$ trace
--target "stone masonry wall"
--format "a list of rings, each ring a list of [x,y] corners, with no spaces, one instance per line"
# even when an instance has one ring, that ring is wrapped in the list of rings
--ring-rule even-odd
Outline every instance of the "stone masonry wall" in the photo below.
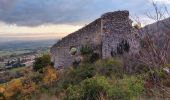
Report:
[[[101,45],[101,20],[100,18],[98,19],[81,29],[75,32],[70,34],[59,41],[51,48],[52,59],[53,63],[54,61],[55,67],[67,67],[71,65],[73,65],[72,64],[76,58],[80,57],[80,49],[82,46],[87,44],[97,48],[98,47]],[[71,46],[77,48],[78,53],[77,51],[76,55],[71,55],[70,52]]]
[[[138,45],[139,47],[138,41],[135,40],[135,31],[132,26],[132,22],[129,18],[129,12],[127,11],[115,11],[117,12],[112,12],[104,14],[101,18],[102,19],[101,24],[102,22],[102,57],[105,58],[103,59],[112,57],[111,52],[113,52],[117,53],[117,45],[123,40],[129,41],[128,42],[130,46],[130,51],[128,52],[137,52],[138,50]]]
[[[51,49],[52,59],[55,65],[55,67],[67,67],[71,65],[75,60],[76,59],[81,57],[80,53],[80,49],[82,46],[87,44],[92,46],[104,59],[112,56],[111,53],[112,51],[117,52],[117,44],[121,42],[123,40],[127,40],[130,46],[130,50],[129,53],[133,53],[132,54],[138,51],[139,42],[136,40],[135,39],[135,32],[136,34],[135,28],[134,30],[132,26],[132,22],[129,18],[129,12],[127,11],[115,11],[117,12],[113,12],[107,13],[101,16],[102,17],[98,19],[81,29],[65,37],[54,45]],[[70,48],[73,48],[71,47],[77,48],[78,53],[77,51],[76,55],[71,55],[70,52]]]

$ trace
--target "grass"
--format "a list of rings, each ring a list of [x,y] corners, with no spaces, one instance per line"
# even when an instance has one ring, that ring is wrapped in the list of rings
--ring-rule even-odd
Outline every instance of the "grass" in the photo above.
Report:
[[[4,64],[0,63],[0,68],[4,67]]]
[[[13,68],[9,70],[11,73],[15,73],[20,71],[25,70],[26,67],[20,67],[16,68]]]
[[[4,51],[0,51],[0,56],[8,56],[13,54],[20,55],[18,54],[28,53],[31,51],[27,50],[22,50],[10,51],[6,50],[8,51],[2,50]]]

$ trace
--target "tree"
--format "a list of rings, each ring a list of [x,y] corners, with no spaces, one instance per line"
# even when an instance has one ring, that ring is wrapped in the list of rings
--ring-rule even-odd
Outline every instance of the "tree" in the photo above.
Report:
[[[42,57],[36,58],[34,63],[33,66],[33,70],[38,71],[43,71],[41,70],[51,64],[51,59],[50,55],[43,55]]]
[[[147,14],[148,17],[156,22],[155,26],[151,26],[147,26],[141,29],[139,29],[138,36],[138,37],[141,42],[141,49],[139,53],[139,60],[147,65],[150,72],[151,76],[154,86],[160,89],[166,93],[168,94],[168,93],[164,86],[161,85],[161,79],[160,75],[159,75],[164,68],[167,67],[170,61],[170,44],[169,46],[170,40],[170,34],[169,36],[170,30],[170,26],[169,21],[170,23],[170,18],[166,19],[165,18],[169,16],[169,13],[166,7],[160,7],[154,2],[153,1],[154,12],[155,10],[154,14],[151,14],[149,11]],[[139,19],[138,22],[136,23],[140,23]],[[154,29],[152,28],[154,27]],[[166,20],[163,20],[164,19]]]

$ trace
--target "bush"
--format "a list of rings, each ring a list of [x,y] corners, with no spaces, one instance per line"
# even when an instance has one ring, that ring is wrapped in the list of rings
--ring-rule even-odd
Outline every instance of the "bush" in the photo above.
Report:
[[[37,83],[35,84],[40,84],[42,82],[43,78],[43,74],[41,74],[37,72],[32,72],[29,76],[33,82]]]
[[[94,53],[93,52],[93,51],[91,47],[87,45],[85,45],[81,47],[80,51],[82,55],[86,55]]]
[[[2,86],[0,86],[0,100],[1,100],[5,99],[4,92],[5,92],[5,88]]]
[[[3,93],[4,98],[12,100],[10,99],[18,99],[16,100],[21,99],[27,99],[36,91],[37,87],[35,83],[29,79],[27,78],[23,78],[19,79],[15,79],[11,81],[7,84],[5,86],[5,91]]]
[[[126,76],[122,81],[122,83],[119,83],[126,88],[130,94],[131,99],[132,98],[140,96],[144,91],[145,89],[144,85],[144,81],[141,76]]]
[[[94,100],[98,100],[102,98],[105,98],[106,99],[108,94],[109,94],[111,86],[108,81],[105,77],[98,76],[90,79],[88,79],[86,80],[81,83],[81,88],[82,88],[80,92],[82,94],[81,97],[82,100],[88,100],[86,99]]]
[[[130,100],[130,93],[126,90],[120,86],[114,86],[111,91],[109,98],[109,100]]]
[[[110,91],[111,87],[111,86],[106,78],[101,76],[95,76],[97,77],[90,78],[85,80],[80,83],[80,85],[72,86],[69,87],[66,92],[67,96],[66,97],[67,100],[94,100],[107,99],[107,97]]]
[[[48,85],[52,85],[51,84],[59,79],[59,76],[55,68],[54,68],[50,66],[48,67],[47,68],[45,74],[43,78],[43,80],[44,84]]]
[[[132,96],[137,96],[141,95],[144,91],[144,82],[141,80],[135,80],[133,81],[132,79],[131,82],[130,80],[128,84],[129,84],[128,88],[129,86],[129,90]]]
[[[137,88],[137,86],[135,86],[131,89],[129,90],[131,86],[126,85],[118,83],[110,83],[108,79],[102,76],[95,76],[95,77],[87,79],[81,82],[80,85],[71,85],[67,88],[66,93],[66,100],[130,100],[135,96],[137,95],[134,94],[135,92],[139,93],[140,89]],[[131,90],[134,90],[133,89],[138,89],[134,91],[133,92],[133,94]]]
[[[36,88],[37,90],[37,85],[30,79],[28,78],[24,78],[26,79],[22,80],[22,85],[20,93],[21,93],[21,97],[26,98],[24,99],[29,98],[30,98],[30,97],[34,92],[35,94]]]
[[[89,78],[93,77],[96,73],[95,68],[92,64],[85,64],[81,66],[76,68],[73,70],[72,70],[70,74],[72,75],[70,75],[71,77],[72,80],[73,78],[73,82],[76,83],[82,82],[81,81],[86,79]]]
[[[43,55],[42,57],[36,58],[34,63],[33,66],[33,70],[38,71],[42,71],[43,69],[44,68],[50,65],[51,64],[51,60],[50,55]]]
[[[121,60],[117,58],[111,58],[113,59],[102,60],[98,60],[100,61],[96,62],[96,67],[99,73],[99,74],[103,75],[107,77],[111,77],[113,75],[118,78],[123,78],[123,72],[124,74],[123,68],[123,64],[122,60]]]
[[[13,81],[9,82],[8,87],[7,85],[5,89],[4,96],[8,99],[10,99],[14,96],[20,93],[22,88],[22,83],[21,79],[14,79],[16,80],[11,80]]]
[[[80,89],[81,87],[77,85],[69,85],[69,86],[66,91],[66,95],[67,95],[65,98],[65,100],[80,100]]]

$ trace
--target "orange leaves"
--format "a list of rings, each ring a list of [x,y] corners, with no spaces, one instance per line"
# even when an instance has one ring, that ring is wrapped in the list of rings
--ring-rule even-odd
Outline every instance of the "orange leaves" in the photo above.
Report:
[[[14,80],[13,80],[7,84],[4,94],[5,97],[9,98],[20,92],[20,91],[22,87],[22,83],[21,79],[16,79]]]
[[[44,77],[43,80],[44,83],[48,85],[48,84],[52,84],[54,82],[58,80],[59,76],[55,68],[51,67],[48,67]]]
[[[5,89],[6,88],[0,87],[0,93],[4,93]]]
[[[0,100],[4,98],[8,100],[10,100],[14,98],[14,97],[16,98],[18,97],[23,99],[27,99],[34,93],[38,93],[39,90],[37,89],[41,88],[42,85],[51,85],[59,79],[59,75],[54,67],[49,66],[49,67],[44,68],[44,73],[40,73],[36,74],[33,72],[27,73],[24,77],[16,79],[13,80],[0,86]],[[35,78],[33,77],[35,77],[36,75],[39,80],[39,82],[36,82]],[[35,76],[31,76],[34,75],[35,75]]]
[[[7,83],[5,87],[4,88],[0,88],[0,93],[1,93],[6,97],[4,98],[10,99],[14,96],[18,94],[23,94],[21,95],[25,97],[25,98],[27,97],[32,93],[36,91],[36,84],[29,79],[25,78],[23,79],[17,79],[10,81],[12,82]]]
[[[23,79],[23,82],[21,90],[21,94],[22,94],[26,97],[30,95],[34,92],[35,92],[37,87],[35,83],[29,79],[25,79],[24,81]]]

